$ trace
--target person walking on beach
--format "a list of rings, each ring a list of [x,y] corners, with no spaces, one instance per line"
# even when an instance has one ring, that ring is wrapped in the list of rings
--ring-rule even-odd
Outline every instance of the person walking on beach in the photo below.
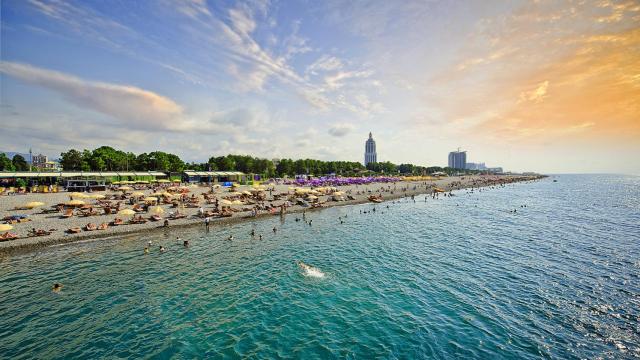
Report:
[[[206,231],[209,232],[210,221],[210,217],[207,216],[205,219],[205,223]]]

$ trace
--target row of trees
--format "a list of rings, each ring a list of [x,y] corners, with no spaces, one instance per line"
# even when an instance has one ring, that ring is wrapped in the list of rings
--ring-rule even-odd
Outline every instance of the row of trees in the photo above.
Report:
[[[106,146],[102,146],[91,151],[87,150],[79,151],[74,149],[61,153],[60,161],[62,168],[66,171],[156,171],[179,172],[188,169],[199,171],[240,171],[246,173],[260,174],[266,177],[275,177],[294,176],[298,174],[311,174],[315,175],[334,174],[349,176],[370,173],[393,175],[401,174],[406,175],[424,175],[436,172],[455,173],[456,169],[436,167],[426,167],[409,164],[401,164],[397,165],[390,162],[369,163],[365,168],[360,162],[337,161],[324,161],[312,159],[283,159],[276,161],[244,155],[231,155],[212,157],[205,163],[185,163],[177,155],[158,151],[148,153],[136,154],[119,150]],[[10,161],[5,154],[0,154],[0,170],[9,171],[21,171],[28,170],[28,164],[21,155],[17,155]]]
[[[12,159],[8,158],[5,153],[0,153],[0,171],[25,171],[29,170],[29,166],[27,162],[23,156],[19,154],[14,155]]]
[[[87,150],[79,151],[74,149],[61,153],[60,161],[62,168],[66,171],[131,171],[135,170],[140,171],[156,170],[163,171],[179,172],[184,170],[185,164],[177,155],[158,151],[136,155],[130,152],[126,152],[106,146],[102,146],[92,151]]]

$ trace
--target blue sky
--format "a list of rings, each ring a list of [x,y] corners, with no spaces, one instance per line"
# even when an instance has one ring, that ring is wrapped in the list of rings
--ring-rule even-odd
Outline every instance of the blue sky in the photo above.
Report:
[[[379,160],[445,166],[448,152],[460,146],[469,151],[468,159],[517,171],[570,172],[640,172],[639,160],[627,154],[638,153],[640,74],[638,53],[640,8],[634,1],[606,2],[417,2],[261,1],[237,2],[194,0],[117,1],[7,0],[2,1],[0,88],[2,124],[0,150],[25,152],[28,148],[53,156],[71,147],[80,149],[108,145],[137,153],[158,150],[173,152],[190,161],[204,161],[214,154],[241,153],[270,158],[301,157],[362,161],[366,137],[370,130],[378,142]],[[597,96],[601,104],[594,106],[593,98],[605,91],[609,96]]]

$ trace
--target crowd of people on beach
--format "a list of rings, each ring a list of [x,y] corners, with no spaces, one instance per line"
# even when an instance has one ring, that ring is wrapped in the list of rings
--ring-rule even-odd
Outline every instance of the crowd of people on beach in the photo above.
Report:
[[[41,208],[40,212],[31,214],[15,214],[6,216],[1,220],[10,226],[31,221],[40,217],[67,219],[87,219],[88,223],[81,225],[76,221],[64,230],[58,230],[59,226],[43,228],[32,227],[25,237],[45,237],[61,231],[71,234],[94,232],[127,225],[141,225],[151,222],[158,222],[160,227],[170,227],[170,222],[183,219],[187,222],[193,222],[197,219],[202,219],[208,228],[215,219],[234,217],[238,215],[244,218],[254,218],[259,216],[285,214],[292,208],[301,209],[312,209],[326,207],[329,202],[369,201],[379,203],[387,199],[418,193],[430,193],[433,198],[441,196],[453,196],[451,190],[465,187],[471,191],[490,186],[501,186],[524,179],[515,177],[486,176],[488,177],[462,177],[448,183],[446,189],[440,188],[432,181],[396,181],[392,178],[386,178],[382,181],[364,184],[354,183],[342,190],[338,187],[326,186],[312,187],[289,187],[284,189],[273,186],[251,186],[242,188],[236,185],[227,188],[216,185],[206,187],[207,191],[201,191],[202,187],[184,186],[169,184],[122,186],[114,186],[104,193],[68,193],[69,200],[52,205],[48,208]],[[10,240],[18,238],[17,234],[8,231],[0,234],[0,240]],[[55,224],[64,226],[64,222],[60,221]],[[186,211],[193,208],[195,213]]]

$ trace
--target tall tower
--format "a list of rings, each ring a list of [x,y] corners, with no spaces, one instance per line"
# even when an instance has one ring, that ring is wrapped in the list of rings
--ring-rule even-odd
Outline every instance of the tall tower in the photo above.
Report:
[[[376,145],[375,141],[372,137],[372,133],[370,131],[369,136],[365,144],[365,154],[364,163],[365,167],[368,163],[375,163],[377,162],[377,158]]]

